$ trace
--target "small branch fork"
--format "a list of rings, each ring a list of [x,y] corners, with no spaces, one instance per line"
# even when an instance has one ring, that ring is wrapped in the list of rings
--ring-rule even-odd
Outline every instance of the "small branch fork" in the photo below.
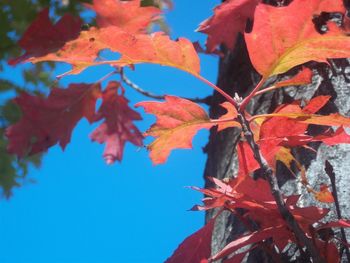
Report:
[[[244,103],[243,106],[238,108],[238,120],[242,127],[243,133],[253,152],[255,160],[259,163],[260,168],[262,169],[265,176],[270,186],[272,195],[273,195],[277,205],[279,211],[282,216],[291,230],[293,231],[298,242],[305,245],[314,263],[324,263],[325,261],[321,256],[319,252],[315,246],[312,240],[307,237],[304,232],[298,224],[296,220],[292,214],[287,208],[281,191],[278,185],[277,179],[273,171],[264,158],[258,144],[255,141],[247,119],[245,118],[244,111]],[[244,100],[243,103],[248,101]],[[240,101],[237,102],[239,105]]]

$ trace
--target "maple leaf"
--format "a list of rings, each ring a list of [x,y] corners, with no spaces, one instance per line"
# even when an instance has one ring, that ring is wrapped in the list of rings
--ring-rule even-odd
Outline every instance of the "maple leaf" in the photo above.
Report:
[[[196,262],[201,263],[207,263],[209,258],[211,254],[211,244],[212,234],[215,222],[215,217],[209,221],[205,226],[184,240],[175,251],[172,256],[165,261],[165,263],[192,263]]]
[[[254,13],[256,7],[262,0],[228,0],[219,5],[215,7],[214,11],[214,15],[210,18],[202,22],[197,30],[208,35],[206,45],[209,52],[213,52],[218,45],[222,43],[226,45],[229,49],[233,49],[235,44],[238,33],[244,33],[246,25],[248,19],[253,19]]]
[[[67,41],[77,38],[81,29],[82,21],[78,18],[76,18],[68,14],[64,15],[54,26],[49,18],[49,10],[46,8],[39,13],[37,17],[27,29],[18,43],[26,52],[19,57],[11,60],[9,60],[9,64],[14,65],[29,60],[33,57],[42,57],[63,47]]]
[[[106,90],[103,92],[102,97],[103,101],[95,117],[95,122],[104,119],[104,122],[99,127],[95,129],[90,136],[91,139],[100,143],[106,143],[106,147],[103,155],[107,163],[110,164],[117,160],[121,162],[125,142],[128,141],[138,146],[142,146],[143,137],[141,133],[133,123],[134,120],[140,120],[142,119],[140,115],[128,106],[128,101],[124,96],[118,94],[118,90],[120,87],[120,83],[113,81],[108,83]]]
[[[176,148],[188,149],[192,149],[192,139],[199,129],[208,129],[215,125],[219,125],[219,129],[223,129],[229,127],[236,127],[240,125],[233,120],[237,115],[237,111],[233,110],[233,108],[226,103],[222,105],[229,112],[217,120],[211,120],[203,108],[196,104],[188,100],[173,96],[165,96],[165,102],[143,102],[136,104],[136,107],[141,106],[145,109],[146,112],[156,115],[157,120],[145,134],[157,138],[147,147],[150,151],[150,157],[154,164],[160,164],[166,161],[171,151]]]
[[[345,13],[345,9],[343,5],[342,1],[326,0],[296,0],[287,6],[278,8],[269,5],[263,4],[258,5],[255,12],[254,25],[253,29],[251,33],[246,33],[245,36],[250,58],[255,68],[264,78],[283,73],[296,66],[309,61],[326,62],[328,58],[344,58],[350,56],[350,38],[335,23],[331,22],[327,24],[328,30],[325,34],[321,34],[316,30],[312,20],[315,15],[319,15],[322,12],[334,12]],[[286,25],[293,25],[287,28]]]
[[[48,98],[44,98],[30,95],[24,92],[14,100],[16,104],[20,106],[22,113],[21,119],[15,124],[6,129],[6,135],[9,140],[8,151],[15,154],[19,157],[35,154],[46,150],[57,143],[63,148],[69,143],[72,131],[80,119],[85,117],[90,123],[94,121],[95,107],[96,101],[100,94],[100,86],[93,84],[70,84],[67,89],[62,89],[56,88],[52,89]]]
[[[85,4],[88,7],[92,9],[96,12],[97,16],[97,24],[100,28],[105,27],[112,26],[116,26],[128,32],[133,33],[145,33],[146,29],[150,24],[153,21],[158,18],[161,11],[160,9],[151,6],[147,7],[141,7],[141,0],[122,1],[120,0],[94,0],[93,5]]]

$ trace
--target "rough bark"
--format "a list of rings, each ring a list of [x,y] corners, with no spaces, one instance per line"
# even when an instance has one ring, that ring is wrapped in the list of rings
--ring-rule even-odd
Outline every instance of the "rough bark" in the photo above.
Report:
[[[224,49],[225,55],[220,61],[217,85],[227,93],[233,96],[235,92],[242,96],[256,84],[258,76],[250,63],[247,51],[243,39],[239,39],[235,50],[231,52]],[[215,128],[210,130],[209,142],[204,150],[208,154],[204,175],[206,177],[215,177],[220,179],[233,177],[237,169],[237,163],[235,151],[235,147],[239,139],[239,132],[235,129],[226,129],[218,134]],[[219,251],[228,242],[236,237],[244,230],[239,221],[230,213],[224,212],[217,218],[212,241],[212,250],[213,254]],[[224,101],[222,96],[215,92],[211,101],[210,114],[212,118],[216,118],[224,113],[224,110],[218,105]],[[206,221],[208,221],[217,211],[211,210],[206,213]],[[206,181],[206,187],[212,186],[210,181]]]
[[[305,87],[292,87],[265,94],[254,100],[249,110],[254,113],[265,113],[272,109],[278,104],[296,99],[308,100],[317,95],[332,95],[333,99],[321,113],[327,114],[337,111],[346,116],[350,116],[350,69],[348,61],[344,59],[342,60],[331,61],[331,67],[324,64],[312,65],[316,67],[313,83]],[[307,169],[307,175],[311,184],[316,188],[323,182],[330,186],[329,179],[324,171],[325,159],[333,165],[336,177],[341,210],[345,218],[350,218],[350,205],[348,201],[350,196],[349,186],[350,182],[350,145],[327,146],[315,144],[317,154],[299,148],[295,152],[301,162]],[[232,52],[228,52],[220,61],[217,85],[231,95],[236,92],[243,97],[254,86],[259,78],[249,61],[244,42],[240,39],[236,49]],[[208,156],[204,175],[221,179],[233,176],[237,170],[237,163],[234,148],[239,139],[238,132],[233,129],[229,129],[219,133],[213,128],[210,133],[209,142],[205,150]],[[221,214],[216,223],[212,240],[212,253],[214,254],[224,247],[227,243],[236,238],[244,229],[240,222],[229,212]],[[303,194],[300,205],[304,206],[309,205],[326,206],[316,201],[297,180],[292,180],[291,176],[284,176],[287,170],[280,164],[277,171],[280,184],[286,194],[297,193]],[[219,105],[223,100],[219,94],[214,93],[211,104],[210,113],[214,119],[223,113]],[[245,261],[250,262],[267,262],[270,260],[260,251],[255,251]],[[206,221],[210,219],[217,211],[209,211],[206,215]],[[337,218],[333,210],[327,219]],[[211,186],[209,181],[206,181],[206,187]],[[319,132],[315,127],[311,132]]]

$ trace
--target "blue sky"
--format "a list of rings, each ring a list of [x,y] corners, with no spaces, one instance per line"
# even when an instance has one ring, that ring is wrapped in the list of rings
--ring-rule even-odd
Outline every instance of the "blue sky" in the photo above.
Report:
[[[50,149],[44,158],[42,167],[38,170],[32,168],[29,176],[37,181],[33,184],[28,184],[14,191],[14,196],[9,200],[0,200],[0,262],[7,263],[58,263],[137,262],[144,263],[163,262],[176,248],[183,239],[201,227],[204,221],[204,214],[200,212],[192,212],[186,211],[200,201],[202,195],[184,187],[192,185],[203,186],[203,172],[206,156],[201,152],[207,141],[208,131],[202,131],[194,138],[194,150],[175,150],[166,164],[157,166],[152,165],[146,150],[127,144],[122,162],[107,167],[102,157],[103,146],[90,141],[88,136],[96,126],[91,126],[85,120],[80,122],[74,131],[71,142],[64,152],[57,146]],[[135,71],[127,71],[128,77],[143,88],[158,94],[169,94],[190,97],[203,97],[213,92],[209,87],[187,74],[171,68],[153,65],[137,65]],[[200,22],[212,14],[211,9],[220,1],[206,0],[197,0],[193,1],[177,0],[173,11],[166,13],[166,19],[171,29],[172,38],[183,37],[204,42],[205,36],[194,32]],[[112,70],[107,66],[89,68],[78,76],[68,76],[60,81],[60,85],[65,86],[72,82],[94,82]],[[217,58],[209,56],[201,56],[201,72],[204,77],[215,83],[217,72]],[[31,66],[25,65],[14,68],[6,67],[2,75],[21,83],[20,73],[22,68]],[[126,93],[131,105],[144,100],[150,100],[126,87]],[[144,132],[154,120],[152,116],[143,114],[142,109],[138,109],[145,119],[136,125]],[[70,67],[60,64],[55,74],[62,73]]]

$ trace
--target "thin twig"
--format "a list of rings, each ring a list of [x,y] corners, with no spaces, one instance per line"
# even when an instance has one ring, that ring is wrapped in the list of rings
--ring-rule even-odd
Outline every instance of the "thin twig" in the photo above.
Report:
[[[251,130],[248,122],[244,115],[243,108],[239,108],[238,119],[241,125],[243,133],[253,152],[255,160],[259,163],[259,165],[263,172],[270,186],[272,195],[273,195],[277,205],[279,212],[286,222],[289,228],[293,231],[298,242],[304,244],[309,252],[312,259],[312,262],[317,263],[325,262],[317,249],[311,239],[309,239],[301,228],[292,214],[287,208],[280,189],[278,185],[277,179],[273,172],[273,171],[264,158],[258,145],[255,141]],[[249,100],[245,101],[248,102]]]
[[[120,73],[121,79],[123,82],[136,91],[145,96],[148,97],[159,100],[163,100],[165,99],[165,95],[160,95],[152,93],[143,89],[136,84],[127,77],[123,71],[122,69],[119,73]],[[189,100],[193,102],[198,103],[210,104],[210,101],[212,96],[208,96],[204,98],[191,98],[181,97],[188,100]]]
[[[256,86],[247,97],[246,96],[240,104],[239,108],[240,108],[243,112],[245,108],[250,101],[264,84],[265,84],[266,79],[267,78],[263,77]]]

